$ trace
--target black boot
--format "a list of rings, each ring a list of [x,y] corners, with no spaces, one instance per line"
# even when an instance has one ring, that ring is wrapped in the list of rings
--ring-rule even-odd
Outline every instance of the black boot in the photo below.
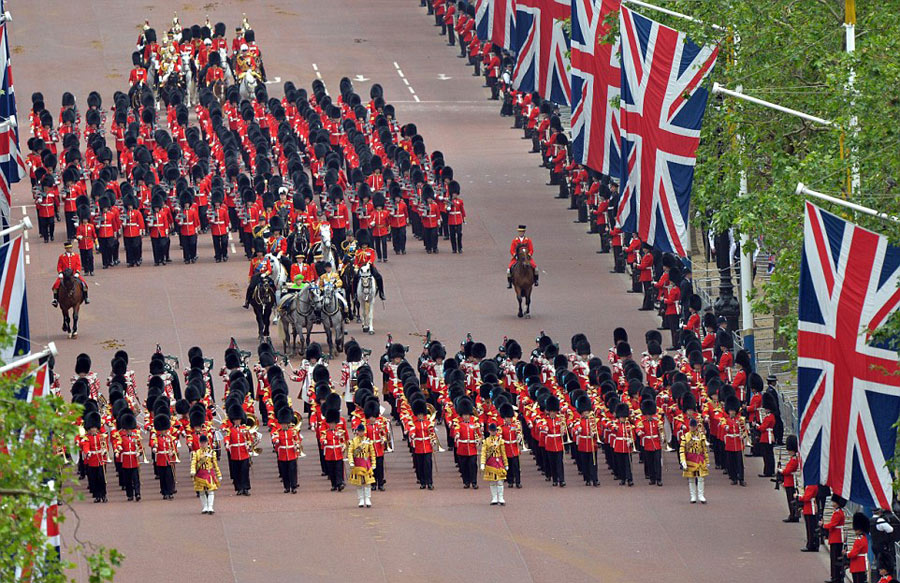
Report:
[[[539,286],[539,273],[536,267],[534,270],[534,283],[535,287]]]
[[[54,289],[56,290],[53,290],[53,298],[51,303],[53,307],[58,307],[58,289]]]
[[[507,289],[512,289],[512,280],[511,275],[508,275],[507,277],[507,281],[508,285]]]
[[[83,284],[82,288],[83,290],[83,299],[85,304],[90,304],[90,301],[88,295],[88,288],[87,284]]]

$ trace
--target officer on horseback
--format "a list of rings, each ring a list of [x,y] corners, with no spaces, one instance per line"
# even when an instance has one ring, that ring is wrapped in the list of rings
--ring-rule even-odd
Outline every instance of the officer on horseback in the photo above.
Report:
[[[356,235],[358,247],[354,255],[353,264],[356,270],[368,264],[377,284],[378,294],[379,298],[383,301],[385,300],[382,277],[375,266],[376,254],[375,250],[370,247],[371,243],[371,236],[368,230],[360,229]]]
[[[283,219],[278,215],[273,215],[269,222],[270,235],[266,243],[267,252],[275,257],[283,263],[286,268],[290,266],[288,254],[288,243],[287,238],[282,235],[283,227]]]
[[[246,293],[245,298],[244,309],[249,309],[250,300],[254,291],[262,278],[270,276],[272,272],[272,266],[270,261],[266,254],[266,250],[265,243],[260,239],[256,239],[254,243],[255,256],[250,263],[249,277],[250,281]]]
[[[53,296],[52,305],[58,308],[58,298],[59,288],[63,279],[65,270],[70,269],[75,277],[82,283],[84,304],[89,304],[88,293],[88,286],[81,274],[82,268],[80,256],[72,251],[73,246],[70,240],[64,243],[64,253],[59,256],[57,264],[57,268],[58,276],[52,287]]]
[[[520,246],[525,246],[528,256],[530,264],[534,271],[534,285],[539,286],[538,277],[540,276],[533,258],[534,250],[532,240],[525,235],[526,225],[518,225],[518,235],[514,237],[511,243],[510,250],[511,259],[509,263],[507,273],[508,289],[512,289],[512,283],[511,268],[516,263],[517,257],[517,251]]]

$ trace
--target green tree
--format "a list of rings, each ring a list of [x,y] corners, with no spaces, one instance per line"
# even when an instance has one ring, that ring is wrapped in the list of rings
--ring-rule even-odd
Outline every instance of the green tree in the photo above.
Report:
[[[76,498],[72,488],[64,486],[72,481],[72,467],[59,452],[59,446],[64,443],[71,452],[79,429],[75,422],[81,414],[75,407],[52,395],[43,396],[30,402],[17,398],[17,393],[30,379],[31,369],[0,378],[0,581],[11,582],[18,580],[54,583],[70,581],[67,570],[76,566],[65,559],[72,554],[87,565],[90,583],[111,581],[123,557],[118,551],[80,540],[75,532],[74,544],[63,549],[63,559],[59,560],[54,549],[47,547],[47,539],[34,520],[36,508],[55,499],[59,505],[59,519],[78,518],[70,503]],[[0,346],[10,346],[15,338],[14,329],[0,319]]]

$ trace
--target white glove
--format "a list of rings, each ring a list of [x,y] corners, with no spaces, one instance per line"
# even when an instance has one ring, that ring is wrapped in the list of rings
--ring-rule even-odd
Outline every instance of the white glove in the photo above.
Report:
[[[59,273],[58,276],[59,279],[63,279],[63,277],[64,277],[62,273]]]
[[[481,470],[483,471],[485,468],[485,464],[481,464],[480,467]]]
[[[687,467],[686,463],[682,462],[680,465],[683,471],[686,471]]]

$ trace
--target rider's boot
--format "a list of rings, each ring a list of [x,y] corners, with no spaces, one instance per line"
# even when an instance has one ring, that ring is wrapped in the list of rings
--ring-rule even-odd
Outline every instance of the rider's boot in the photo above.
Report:
[[[507,289],[512,289],[512,279],[510,271],[508,269],[507,274],[507,282],[508,286]]]
[[[53,298],[51,303],[53,307],[58,307],[58,289],[54,289],[53,292]]]
[[[88,287],[86,283],[82,282],[83,295],[83,299],[85,304],[90,304],[90,301],[88,295]]]
[[[534,285],[537,287],[539,284],[539,273],[537,268],[535,266],[534,271]]]
[[[250,302],[251,295],[253,291],[253,286],[248,286],[248,288],[245,297],[245,301],[242,307],[245,309],[249,309],[250,305],[249,306]]]

